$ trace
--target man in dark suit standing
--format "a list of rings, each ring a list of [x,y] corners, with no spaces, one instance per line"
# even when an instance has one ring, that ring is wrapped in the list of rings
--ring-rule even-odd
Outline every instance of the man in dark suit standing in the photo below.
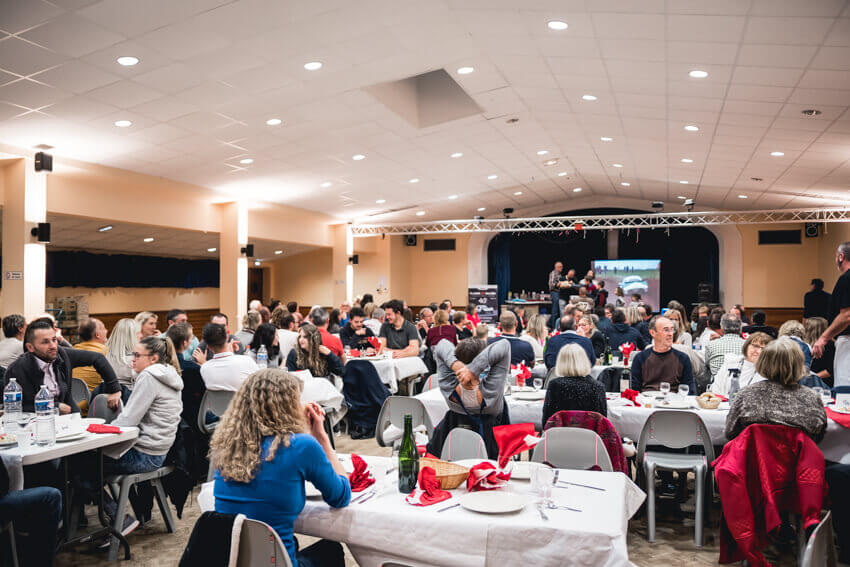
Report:
[[[804,310],[803,317],[804,319],[816,317],[822,317],[828,319],[829,315],[829,307],[831,298],[831,294],[823,290],[824,286],[823,280],[819,278],[811,279],[811,290],[804,295]]]

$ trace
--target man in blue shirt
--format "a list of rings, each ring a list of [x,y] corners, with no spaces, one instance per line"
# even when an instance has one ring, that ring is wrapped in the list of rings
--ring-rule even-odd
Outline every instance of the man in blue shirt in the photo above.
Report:
[[[515,314],[510,311],[504,311],[500,317],[500,326],[502,335],[498,337],[493,337],[488,340],[488,345],[500,340],[508,340],[511,348],[511,365],[517,365],[524,362],[528,368],[533,367],[535,359],[534,352],[531,344],[521,339],[516,335],[517,319]]]
[[[566,315],[560,319],[560,334],[549,339],[544,350],[544,360],[547,370],[556,366],[558,355],[562,347],[568,344],[577,344],[585,351],[592,367],[596,362],[596,358],[592,343],[588,338],[581,336],[575,332],[575,320],[570,316]]]

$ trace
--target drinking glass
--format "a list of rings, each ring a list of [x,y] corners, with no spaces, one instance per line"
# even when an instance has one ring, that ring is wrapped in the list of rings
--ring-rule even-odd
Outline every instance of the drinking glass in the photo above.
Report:
[[[832,401],[832,397],[831,390],[829,389],[824,389],[822,393],[822,401],[825,406],[831,403]]]
[[[551,495],[554,478],[554,469],[542,464],[535,464],[530,471],[533,491],[539,495],[544,504],[548,504],[551,499]]]
[[[534,378],[533,381],[533,387],[535,391],[539,391],[542,388],[543,384],[543,379],[541,378]]]
[[[689,386],[685,384],[680,384],[678,387],[678,394],[683,397],[688,395],[689,391]]]
[[[660,391],[666,399],[668,393],[670,392],[670,383],[666,382],[662,382],[659,387]]]

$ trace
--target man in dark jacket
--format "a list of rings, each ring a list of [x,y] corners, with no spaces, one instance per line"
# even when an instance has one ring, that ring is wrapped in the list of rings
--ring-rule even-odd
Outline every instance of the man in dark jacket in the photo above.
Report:
[[[596,364],[596,358],[591,340],[576,333],[574,319],[570,316],[565,316],[560,319],[559,331],[560,329],[560,334],[553,336],[547,341],[544,353],[544,360],[547,370],[556,366],[558,355],[561,349],[568,344],[576,344],[581,347],[587,354],[591,367]]]
[[[804,319],[816,317],[821,317],[829,319],[829,306],[831,298],[831,294],[823,290],[824,284],[822,279],[816,278],[811,280],[811,290],[804,295],[804,308],[803,317]]]
[[[34,400],[42,384],[46,384],[53,397],[60,414],[79,413],[80,409],[73,400],[71,390],[72,370],[78,367],[93,366],[95,370],[103,379],[103,390],[109,394],[108,404],[110,408],[117,409],[121,400],[121,389],[112,367],[102,354],[58,346],[58,339],[53,325],[47,319],[37,319],[28,325],[24,337],[24,348],[26,352],[10,365],[5,374],[6,382],[12,377],[16,378],[22,389],[23,411],[34,412]]]
[[[638,330],[629,326],[626,320],[625,312],[622,308],[618,308],[612,315],[612,324],[603,332],[608,336],[612,352],[617,354],[620,345],[631,342],[635,344],[637,350],[642,350],[646,347],[646,343]]]

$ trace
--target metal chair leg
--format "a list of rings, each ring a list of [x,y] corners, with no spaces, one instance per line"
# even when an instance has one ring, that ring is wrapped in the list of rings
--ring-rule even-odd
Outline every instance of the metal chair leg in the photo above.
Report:
[[[127,477],[122,477],[120,487],[120,492],[117,504],[117,509],[113,521],[113,525],[116,531],[120,533],[123,531],[123,524],[127,505],[129,498],[129,491],[131,484],[131,480],[128,475]],[[114,537],[110,537],[110,544],[108,557],[110,561],[115,561],[118,555],[119,543],[118,539]]]
[[[154,494],[160,511],[169,533],[174,533],[176,529],[170,510],[165,492],[160,479],[151,479],[151,483],[154,489]]]
[[[646,462],[644,464],[646,476],[647,510],[647,538],[650,543],[654,542],[655,538],[656,523],[655,510],[655,464]]]
[[[10,549],[13,567],[19,567],[19,562],[17,552],[15,533],[13,522],[9,522],[7,528],[9,532],[10,540]]]
[[[703,464],[694,468],[695,478],[695,544],[698,548],[703,546],[705,494],[705,485],[706,469]]]

